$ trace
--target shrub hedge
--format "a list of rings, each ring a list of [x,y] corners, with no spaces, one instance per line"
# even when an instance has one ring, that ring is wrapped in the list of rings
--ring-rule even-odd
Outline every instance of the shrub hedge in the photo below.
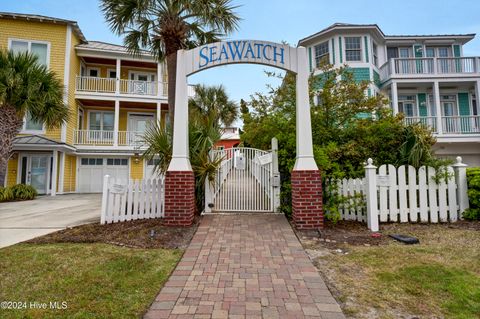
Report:
[[[480,220],[480,168],[468,168],[467,171],[468,195],[469,198],[470,208],[464,212],[463,217],[469,220]]]
[[[35,198],[38,194],[35,188],[30,185],[18,184],[11,187],[0,187],[0,202],[12,201],[17,200],[31,200]]]

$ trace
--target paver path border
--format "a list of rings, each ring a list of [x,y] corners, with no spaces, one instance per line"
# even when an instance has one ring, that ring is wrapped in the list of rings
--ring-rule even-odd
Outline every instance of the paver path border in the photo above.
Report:
[[[305,252],[285,217],[278,214],[233,214],[231,215],[208,215],[203,218],[195,235],[181,260],[144,317],[148,319],[169,318],[322,318],[336,319],[345,318],[339,306]]]

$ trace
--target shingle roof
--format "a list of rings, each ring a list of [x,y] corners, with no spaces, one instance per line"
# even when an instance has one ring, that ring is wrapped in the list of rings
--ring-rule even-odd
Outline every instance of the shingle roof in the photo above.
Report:
[[[116,44],[108,43],[100,41],[89,41],[86,43],[80,44],[75,47],[79,48],[92,49],[96,50],[107,51],[112,51],[130,54],[130,53],[125,46]],[[144,55],[151,55],[150,51],[142,50],[139,52]]]
[[[85,37],[79,27],[76,21],[57,18],[34,14],[15,13],[11,12],[0,12],[0,18],[14,19],[27,20],[31,20],[41,22],[46,22],[62,24],[68,24],[72,26],[74,31],[83,43],[87,41]]]

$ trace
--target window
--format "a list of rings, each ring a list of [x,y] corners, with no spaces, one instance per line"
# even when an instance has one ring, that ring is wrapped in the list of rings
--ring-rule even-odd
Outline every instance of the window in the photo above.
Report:
[[[317,67],[319,67],[322,62],[329,62],[329,46],[328,41],[322,43],[317,45],[314,47],[315,51],[315,62]]]
[[[81,165],[95,166],[99,166],[103,165],[103,159],[101,158],[82,158],[81,161]]]
[[[109,112],[91,111],[93,112],[89,112],[89,130],[109,131],[113,131],[114,127],[114,114],[113,112]]]
[[[416,100],[414,95],[399,95],[398,98],[398,111],[402,113],[407,117],[413,117],[417,116],[416,104]]]
[[[158,166],[160,163],[160,159],[150,159],[149,161],[148,159],[147,165],[150,166],[155,166],[153,165]]]
[[[32,119],[30,113],[27,113],[25,117],[23,128],[23,131],[26,131],[43,132],[44,129],[43,124],[43,123],[35,121]]]
[[[378,67],[378,50],[377,45],[374,41],[372,45],[373,55],[373,61],[374,65]]]
[[[78,121],[77,126],[79,130],[83,129],[84,118],[84,114],[83,109],[79,109],[78,114]]]
[[[217,146],[217,150],[220,150],[221,151],[225,149],[225,147],[223,146]]]
[[[359,37],[345,37],[345,57],[346,61],[361,61],[361,38]]]
[[[398,48],[396,47],[387,47],[387,59],[398,58]]]
[[[108,78],[115,79],[116,79],[116,70],[110,69],[108,71]]]
[[[39,63],[48,67],[49,61],[49,44],[45,42],[32,41],[24,40],[10,40],[9,49],[15,53],[25,52],[29,52],[37,56]]]
[[[126,159],[112,158],[108,158],[107,161],[107,166],[124,166],[128,165],[128,160]]]
[[[87,75],[90,77],[98,77],[100,76],[100,72],[98,68],[87,68]]]

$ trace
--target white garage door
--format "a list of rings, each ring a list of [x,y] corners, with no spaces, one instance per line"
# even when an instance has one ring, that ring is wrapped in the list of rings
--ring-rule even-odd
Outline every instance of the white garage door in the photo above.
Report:
[[[85,193],[101,193],[103,185],[103,177],[108,174],[109,175],[116,178],[118,182],[126,183],[129,177],[128,160],[127,158],[112,158],[90,157],[84,157],[80,159],[80,163],[78,171],[78,192]]]
[[[144,177],[145,179],[158,178],[159,176],[158,172],[156,171],[155,170],[155,165],[158,165],[159,160],[157,159],[151,159],[153,160],[146,161],[145,164],[145,172]]]

